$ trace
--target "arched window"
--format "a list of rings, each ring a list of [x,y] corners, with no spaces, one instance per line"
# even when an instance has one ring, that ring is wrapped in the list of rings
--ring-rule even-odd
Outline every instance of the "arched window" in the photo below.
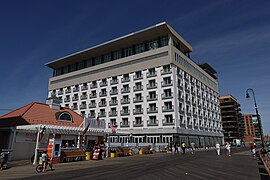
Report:
[[[61,112],[58,117],[58,120],[61,121],[65,121],[72,122],[72,115],[70,113],[66,112]]]

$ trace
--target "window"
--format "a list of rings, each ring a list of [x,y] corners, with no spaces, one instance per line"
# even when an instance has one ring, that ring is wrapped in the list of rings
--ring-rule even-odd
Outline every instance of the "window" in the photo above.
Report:
[[[141,90],[143,89],[142,84],[141,82],[137,82],[136,84],[135,82],[135,86],[134,90],[138,90],[136,91]]]
[[[94,60],[96,65],[101,64],[101,61],[102,57],[101,56],[94,58]]]
[[[85,68],[84,61],[82,61],[78,63],[78,70]]]
[[[142,118],[140,117],[135,117],[135,124],[137,125],[141,125],[142,123]]]
[[[128,120],[128,118],[122,118],[122,125],[127,125],[125,126],[129,125]]]
[[[148,49],[151,50],[159,48],[158,47],[158,40],[154,40],[149,42],[148,43]]]
[[[138,79],[142,78],[142,72],[140,71],[139,71],[135,72],[135,74],[134,79]]]
[[[172,95],[171,89],[164,89],[164,96],[167,97],[171,97]]]
[[[156,73],[155,68],[152,68],[148,70],[149,75],[152,76],[156,75]]]
[[[131,56],[133,54],[133,50],[132,47],[130,47],[125,49],[124,50],[124,57]]]
[[[171,115],[165,115],[165,122],[168,123],[173,123],[173,116]]]
[[[136,54],[139,53],[146,51],[145,50],[145,45],[143,42],[142,44],[136,45],[136,50],[135,48]]]
[[[141,101],[142,99],[142,94],[141,93],[137,93],[136,95],[135,93],[135,100],[137,101]]]
[[[61,112],[58,116],[58,120],[61,121],[65,121],[72,122],[72,115],[70,113],[66,112]]]
[[[152,112],[157,110],[156,103],[151,103],[153,104],[149,104],[149,111]]]
[[[121,58],[121,54],[122,54],[121,50],[119,51],[117,51],[113,53],[113,60],[120,59]]]
[[[166,37],[162,37],[160,40],[160,45],[161,47],[169,45],[168,44],[168,36],[164,36]]]
[[[156,92],[154,91],[150,92],[149,93],[149,99],[156,99],[157,97],[156,96]]]
[[[129,113],[129,111],[128,106],[124,106],[123,109],[123,113],[126,113],[124,114]]]
[[[149,116],[149,118],[150,122],[148,123],[152,124],[156,124],[157,118],[156,120],[156,116]]]
[[[101,84],[99,85],[103,86],[107,85],[107,81],[106,78],[101,80]]]
[[[155,88],[157,86],[156,83],[155,79],[151,80],[149,80],[148,88]]]
[[[111,53],[104,55],[104,62],[108,62],[111,61]]]

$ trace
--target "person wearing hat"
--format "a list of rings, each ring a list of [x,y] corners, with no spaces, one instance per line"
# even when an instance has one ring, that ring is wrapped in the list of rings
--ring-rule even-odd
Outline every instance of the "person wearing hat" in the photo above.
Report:
[[[46,172],[47,160],[47,149],[44,149],[42,155],[41,156],[42,162],[43,172]]]

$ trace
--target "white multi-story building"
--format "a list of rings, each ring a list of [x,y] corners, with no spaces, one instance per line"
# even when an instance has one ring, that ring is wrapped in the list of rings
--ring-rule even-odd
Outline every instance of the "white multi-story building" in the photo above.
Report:
[[[67,56],[53,61],[45,65],[53,69],[53,76],[49,80],[49,96],[56,96],[62,99],[62,105],[72,108],[77,112],[86,116],[98,117],[106,120],[108,129],[110,123],[117,124],[117,131],[125,130],[132,133],[133,142],[161,143],[180,142],[184,141],[188,143],[192,141],[201,146],[208,145],[212,145],[217,142],[223,142],[223,137],[220,113],[218,89],[218,81],[214,74],[217,73],[207,64],[199,65],[190,59],[190,53],[193,49],[181,36],[165,22],[142,30]],[[126,136],[115,138],[115,141],[126,142]]]

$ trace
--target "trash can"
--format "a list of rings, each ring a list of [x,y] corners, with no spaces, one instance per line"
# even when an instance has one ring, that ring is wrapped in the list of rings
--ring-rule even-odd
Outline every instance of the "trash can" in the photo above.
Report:
[[[113,152],[111,152],[110,155],[111,158],[115,158],[115,153]]]
[[[129,155],[132,156],[132,149],[129,149]]]
[[[86,152],[85,154],[86,154],[85,160],[89,161],[91,158],[90,152]]]
[[[143,153],[142,149],[139,150],[139,155],[142,155]]]

